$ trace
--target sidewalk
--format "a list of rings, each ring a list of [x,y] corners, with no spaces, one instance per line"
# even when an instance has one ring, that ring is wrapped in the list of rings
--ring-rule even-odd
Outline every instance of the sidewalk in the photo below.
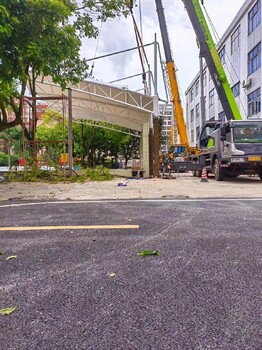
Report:
[[[262,181],[257,177],[242,177],[235,179],[218,182],[210,177],[208,182],[201,182],[199,178],[195,178],[189,173],[183,173],[175,178],[169,179],[127,179],[120,178],[104,182],[68,183],[51,184],[47,183],[0,183],[0,201],[11,200],[92,200],[115,199],[156,199],[175,198],[179,199],[192,198],[262,198]]]

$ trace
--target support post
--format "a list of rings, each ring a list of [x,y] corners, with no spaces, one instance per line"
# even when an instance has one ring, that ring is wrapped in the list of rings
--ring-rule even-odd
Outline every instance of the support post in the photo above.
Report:
[[[153,173],[154,177],[158,177],[159,175],[159,105],[157,79],[157,73],[158,75],[157,66],[158,48],[157,41],[157,37],[155,33],[154,48],[154,89],[153,110],[153,114],[154,112],[153,121]]]
[[[153,130],[152,123],[150,120],[149,133],[149,167],[149,176],[152,177],[154,176],[154,169],[153,165],[154,161],[154,135]],[[152,117],[149,118],[152,119]]]
[[[159,132],[159,121],[158,117],[154,117],[154,121],[153,119],[154,125],[154,176],[156,177],[160,177],[159,168],[159,141],[160,137]]]
[[[204,94],[204,90],[203,73],[203,61],[202,57],[199,58],[200,68],[200,102],[200,126],[206,121],[205,114],[205,107]]]
[[[72,122],[72,89],[70,88],[68,88],[68,155],[69,169],[69,173],[68,174],[70,178],[72,176],[73,160],[73,141]]]

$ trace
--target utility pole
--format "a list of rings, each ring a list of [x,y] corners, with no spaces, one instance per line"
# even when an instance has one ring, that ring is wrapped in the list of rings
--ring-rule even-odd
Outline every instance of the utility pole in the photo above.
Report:
[[[157,78],[157,66],[158,46],[156,38],[157,38],[155,33],[154,48],[154,89],[153,110],[153,174],[155,177],[159,177],[159,110],[158,99]]]
[[[205,114],[205,107],[204,90],[203,73],[203,58],[201,57],[199,58],[200,68],[200,103],[200,126],[206,121]]]
[[[73,141],[72,122],[72,89],[70,88],[68,88],[68,156],[69,170],[69,174],[70,178],[72,176],[73,160]]]

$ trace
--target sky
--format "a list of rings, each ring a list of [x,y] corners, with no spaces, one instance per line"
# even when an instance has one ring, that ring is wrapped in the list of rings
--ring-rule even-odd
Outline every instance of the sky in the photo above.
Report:
[[[174,62],[177,69],[177,77],[182,101],[185,100],[184,94],[187,88],[192,81],[199,70],[199,57],[195,33],[183,4],[182,0],[162,0]],[[126,50],[137,46],[133,24],[130,15],[127,19],[123,18],[112,20],[101,25],[101,33],[98,39],[87,39],[83,41],[82,56],[88,59]],[[90,61],[90,65],[94,63],[93,76],[95,80],[102,83],[106,83],[141,73],[142,67],[137,49],[130,51],[100,59]],[[137,24],[142,34],[144,45],[153,43],[155,37],[155,33],[160,46],[161,54],[163,60],[165,59],[162,47],[162,41],[157,16],[155,2],[154,0],[137,0],[138,6],[134,8],[134,13]],[[224,33],[246,0],[204,0],[204,4],[220,38]],[[143,89],[142,78],[138,77],[121,81],[113,84],[119,87],[124,87],[134,91],[139,91]],[[160,63],[158,58],[157,70],[158,68],[157,88],[159,97],[165,101],[166,95],[162,76]],[[154,55],[153,44],[146,48],[146,55],[152,71],[154,70]],[[147,65],[144,69],[148,70]]]

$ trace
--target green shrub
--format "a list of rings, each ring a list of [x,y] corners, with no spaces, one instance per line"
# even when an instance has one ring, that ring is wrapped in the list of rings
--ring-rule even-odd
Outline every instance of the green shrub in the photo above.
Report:
[[[0,153],[0,166],[8,166],[9,164],[9,160],[8,155],[4,153]],[[11,166],[18,166],[18,164],[19,156],[15,154],[14,154],[10,156],[10,160]]]
[[[11,162],[11,166],[18,166],[19,164],[19,159],[20,157],[18,155],[14,154],[10,156],[11,160],[10,158]]]
[[[102,166],[98,166],[94,169],[90,168],[86,169],[86,171],[80,175],[73,174],[73,176],[69,177],[68,172],[64,173],[65,172],[57,170],[53,171],[42,170],[38,168],[25,167],[23,171],[12,171],[8,173],[8,177],[9,181],[35,182],[51,182],[55,183],[62,182],[74,182],[97,181],[107,181],[112,179],[114,177],[110,174],[110,170]]]
[[[8,155],[4,154],[5,153],[0,153],[0,166],[6,166],[10,165],[8,163]]]
[[[110,174],[110,170],[102,166],[98,166],[95,168],[87,168],[86,171],[86,177],[92,181],[107,181],[112,179],[112,175]]]

